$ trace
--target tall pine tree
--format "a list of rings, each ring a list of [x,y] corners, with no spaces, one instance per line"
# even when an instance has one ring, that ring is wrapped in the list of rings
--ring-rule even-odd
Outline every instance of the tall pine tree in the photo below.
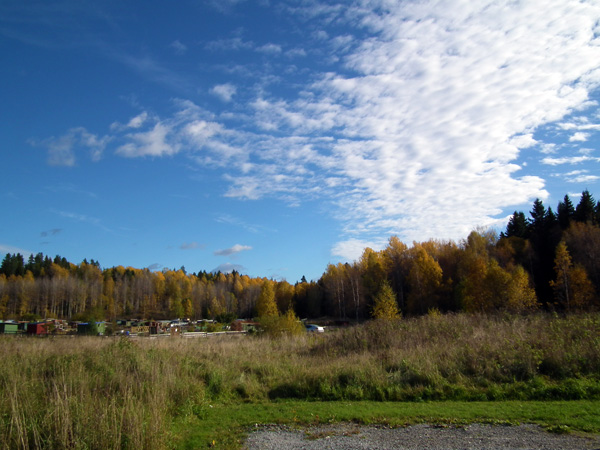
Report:
[[[574,217],[575,213],[575,209],[573,204],[568,195],[565,195],[563,201],[558,203],[558,219],[560,226],[562,230],[566,230],[569,226]]]
[[[587,189],[582,192],[582,195],[580,201],[575,210],[574,219],[579,222],[593,224],[595,219],[595,212],[596,206],[595,201],[592,196]]]
[[[526,218],[523,212],[519,212],[515,211],[513,215],[509,220],[506,230],[505,237],[511,237],[513,236],[522,238],[526,238],[528,233],[528,226]]]

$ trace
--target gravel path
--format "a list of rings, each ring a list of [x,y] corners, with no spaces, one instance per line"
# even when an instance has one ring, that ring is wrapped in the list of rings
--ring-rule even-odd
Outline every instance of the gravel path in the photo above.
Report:
[[[379,450],[469,450],[473,449],[502,450],[573,450],[600,449],[600,435],[582,437],[571,434],[555,434],[544,431],[541,427],[533,425],[507,426],[498,426],[475,424],[462,427],[442,427],[427,425],[417,425],[404,428],[392,428],[369,426],[361,426],[353,424],[339,424],[333,425],[310,427],[299,430],[277,426],[265,426],[250,434],[244,448],[248,450],[268,450],[272,449],[301,450],[356,450],[360,449]]]

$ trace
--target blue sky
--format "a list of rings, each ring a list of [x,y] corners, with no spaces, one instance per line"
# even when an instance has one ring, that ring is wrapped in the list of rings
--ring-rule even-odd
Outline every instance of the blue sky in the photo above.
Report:
[[[325,1],[196,0],[168,1],[4,0],[0,3],[0,143],[1,191],[0,252],[60,254],[76,264],[85,258],[98,260],[104,268],[119,265],[156,269],[185,267],[189,272],[236,269],[248,275],[298,281],[302,275],[316,280],[330,263],[357,259],[365,246],[381,249],[392,234],[409,243],[432,238],[462,240],[474,227],[503,227],[514,210],[529,211],[536,197],[554,209],[566,192],[575,200],[584,188],[599,197],[600,65],[600,4],[594,1]]]

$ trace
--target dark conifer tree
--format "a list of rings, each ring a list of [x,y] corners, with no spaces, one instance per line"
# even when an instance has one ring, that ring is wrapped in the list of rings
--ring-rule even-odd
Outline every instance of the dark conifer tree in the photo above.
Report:
[[[564,200],[558,204],[558,219],[560,226],[562,230],[566,230],[569,226],[574,217],[575,209],[573,204],[568,195],[565,195]]]
[[[506,230],[505,237],[511,237],[513,236],[522,238],[526,238],[528,233],[528,225],[527,220],[523,212],[519,212],[515,211],[513,215],[509,220]]]
[[[530,212],[531,218],[529,222],[530,226],[530,230],[532,234],[537,235],[542,234],[546,223],[546,209],[541,200],[538,198],[534,201],[533,208]]]
[[[546,210],[541,199],[536,199],[530,212],[531,218],[529,224],[529,237],[534,254],[534,259],[532,263],[532,273],[537,297],[540,302],[545,303],[552,301],[552,291],[550,286],[550,282],[553,278],[554,274],[554,256],[555,248],[560,238],[560,231],[556,217],[551,209]]]
[[[582,195],[580,201],[575,210],[574,219],[579,222],[586,223],[594,223],[595,215],[596,205],[595,201],[592,196],[587,189],[582,192]]]
[[[7,253],[4,258],[1,265],[0,266],[0,274],[4,274],[7,278],[8,277],[12,274],[10,272],[11,268],[11,264],[12,256],[10,253]]]
[[[551,207],[549,207],[546,213],[544,226],[546,231],[549,232],[553,231],[553,229],[558,223],[557,215],[554,213]]]

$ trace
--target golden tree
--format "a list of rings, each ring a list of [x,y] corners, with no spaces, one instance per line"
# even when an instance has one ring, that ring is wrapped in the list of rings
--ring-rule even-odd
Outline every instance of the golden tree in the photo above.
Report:
[[[386,280],[382,284],[378,294],[376,295],[372,313],[373,318],[389,320],[400,318],[400,312],[397,304],[396,297],[391,287]]]
[[[426,250],[421,244],[414,243],[410,251],[410,267],[408,275],[408,283],[410,290],[408,297],[408,309],[410,313],[425,313],[431,308],[437,306],[437,296],[442,280],[442,270],[439,264]]]
[[[580,265],[573,265],[572,259],[565,242],[561,241],[557,246],[555,260],[555,269],[556,279],[550,282],[554,291],[555,297],[558,303],[563,305],[568,310],[578,308],[584,308],[590,306],[593,301],[595,295],[593,285],[589,279],[586,271],[584,267]]]
[[[261,287],[261,291],[256,304],[256,310],[258,317],[263,317],[278,316],[279,314],[276,303],[275,298],[275,292],[272,281],[265,280]]]

